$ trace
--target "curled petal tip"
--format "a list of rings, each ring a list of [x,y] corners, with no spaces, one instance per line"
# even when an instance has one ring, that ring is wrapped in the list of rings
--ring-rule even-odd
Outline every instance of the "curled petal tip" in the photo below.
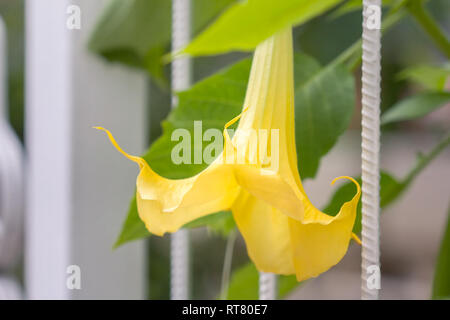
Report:
[[[114,137],[110,131],[102,127],[93,127],[93,128],[98,130],[103,131],[107,134],[110,141],[117,150],[121,153],[127,158],[137,163],[142,167],[146,161],[141,158],[136,156],[130,155],[127,153],[119,146]]]
[[[360,192],[360,186],[358,182],[353,178],[348,176],[339,176],[341,177],[336,177],[331,183],[331,185],[334,185],[335,182],[342,179],[346,179],[351,181],[356,185],[358,193]]]

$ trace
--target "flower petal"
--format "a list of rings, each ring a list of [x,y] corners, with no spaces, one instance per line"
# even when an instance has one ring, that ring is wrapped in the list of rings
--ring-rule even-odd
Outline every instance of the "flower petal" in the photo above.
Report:
[[[282,274],[291,274],[295,273],[292,255],[291,241],[289,231],[288,217],[276,209],[268,205],[263,201],[256,198],[244,190],[242,190],[232,207],[233,216],[241,233],[244,238],[249,256],[256,266],[260,271]]]
[[[122,150],[108,130],[98,127],[97,129],[105,131],[116,149],[129,159],[139,164],[141,170],[137,179],[137,203],[139,215],[150,232],[160,236],[167,232],[175,232],[185,224],[202,216],[230,208],[240,189],[234,178],[232,167],[222,165],[221,156],[202,172],[190,178],[175,180],[167,179],[154,172],[143,158],[132,156]]]
[[[357,192],[351,200],[343,204],[338,214],[334,217],[324,214],[317,209],[308,201],[305,205],[305,217],[304,221],[289,220],[289,225],[293,254],[293,258],[296,272],[297,280],[301,281],[311,277],[315,277],[338,263],[346,253],[349,242],[352,236],[352,231],[356,215],[356,211],[361,191],[358,183],[350,177],[341,177],[347,178],[353,181],[357,188]]]
[[[304,213],[303,212],[304,208],[301,199],[303,196],[295,185],[291,185],[275,173],[249,165],[234,165],[236,181],[239,185],[245,189],[252,195],[279,210],[286,215],[298,220],[303,220]]]
[[[158,235],[162,235],[166,232],[174,232],[187,223],[203,216],[216,212],[229,209],[233,203],[240,190],[236,182],[229,166],[218,165],[213,163],[205,170],[193,177],[187,179],[173,180],[163,178],[152,171],[148,165],[143,168],[137,180],[137,200],[138,210],[140,217],[144,222],[149,231]]]

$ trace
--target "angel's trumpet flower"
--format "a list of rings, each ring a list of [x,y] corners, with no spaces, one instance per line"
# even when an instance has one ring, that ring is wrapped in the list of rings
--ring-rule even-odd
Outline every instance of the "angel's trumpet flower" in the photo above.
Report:
[[[258,46],[255,52],[242,115],[235,134],[231,140],[225,132],[225,149],[205,170],[190,178],[178,180],[170,180],[157,175],[142,158],[129,155],[119,147],[110,133],[106,131],[115,147],[129,159],[139,164],[141,170],[137,180],[137,203],[139,215],[149,231],[157,235],[162,235],[166,232],[174,232],[187,223],[200,217],[223,210],[231,210],[238,227],[245,240],[249,256],[260,271],[282,274],[296,274],[298,281],[316,276],[338,263],[346,253],[352,234],[360,192],[359,184],[351,178],[345,176],[355,183],[357,191],[353,199],[343,204],[338,214],[334,217],[321,212],[312,205],[305,192],[298,172],[294,130],[294,99],[292,29],[288,29],[278,33]],[[257,148],[251,145],[254,141],[246,131],[252,129],[257,131],[277,129],[276,141],[257,140]],[[269,154],[271,159],[278,159],[279,164],[268,163]],[[276,152],[279,157],[273,157]]]

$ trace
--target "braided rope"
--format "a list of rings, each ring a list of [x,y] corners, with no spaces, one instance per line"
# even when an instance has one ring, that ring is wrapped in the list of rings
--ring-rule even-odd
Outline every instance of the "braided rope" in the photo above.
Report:
[[[379,165],[380,133],[380,86],[381,56],[380,51],[381,45],[380,41],[381,31],[381,0],[363,0],[363,22],[362,45],[363,54],[362,73],[362,188],[362,284],[362,299],[378,299],[379,288],[375,288],[369,284],[371,274],[369,270],[374,267],[379,268],[379,258],[380,254],[379,245]]]
[[[268,273],[260,272],[259,275],[259,299],[262,300],[275,300],[277,295],[276,296],[277,288],[277,277],[276,275],[272,273]]]
[[[183,300],[188,299],[189,293],[189,234],[188,230],[183,229],[171,235],[171,300]],[[172,0],[172,51],[176,51],[180,49],[188,43],[190,38],[190,0]],[[188,58],[180,58],[172,61],[172,91],[178,91],[187,89],[190,84],[190,62]],[[177,105],[176,95],[172,95],[172,109]]]

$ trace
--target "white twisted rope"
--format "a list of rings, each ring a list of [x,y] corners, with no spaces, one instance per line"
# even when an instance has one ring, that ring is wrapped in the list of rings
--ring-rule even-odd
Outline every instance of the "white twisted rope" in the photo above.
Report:
[[[189,293],[189,234],[188,230],[183,229],[171,235],[171,282],[170,287],[172,300],[183,300],[188,299]],[[190,38],[190,0],[172,0],[172,52],[176,51],[180,49],[188,43]],[[188,58],[180,58],[172,62],[172,72],[171,76],[172,84],[172,90],[177,91],[184,90],[188,88],[190,84],[190,62]],[[176,95],[172,95],[172,109],[177,105]]]
[[[381,0],[363,0],[363,22],[362,45],[363,54],[362,59],[362,171],[362,284],[361,299],[378,299],[379,287],[372,282],[370,276],[380,276],[374,273],[379,267],[379,258],[380,254],[379,245],[379,165],[380,133],[380,86],[381,56],[380,52],[381,46]],[[374,281],[379,284],[379,279]]]
[[[276,275],[272,273],[268,273],[260,272],[259,275],[259,299],[262,300],[275,300],[277,296],[276,294],[277,292],[277,277]]]

